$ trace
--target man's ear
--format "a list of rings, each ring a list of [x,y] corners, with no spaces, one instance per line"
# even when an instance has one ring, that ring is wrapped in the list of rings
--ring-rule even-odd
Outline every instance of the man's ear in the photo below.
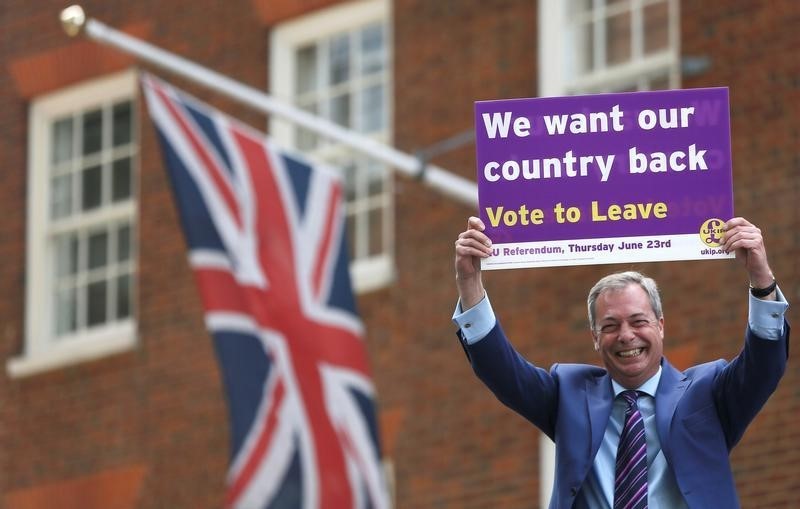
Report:
[[[593,330],[592,332],[592,336],[594,349],[595,351],[599,351],[599,339],[597,335]]]

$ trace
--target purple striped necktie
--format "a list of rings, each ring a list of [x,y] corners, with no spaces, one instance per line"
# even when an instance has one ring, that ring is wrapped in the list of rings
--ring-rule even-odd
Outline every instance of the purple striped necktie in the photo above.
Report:
[[[628,406],[625,413],[625,419],[619,442],[616,459],[615,487],[614,492],[614,509],[638,509],[647,508],[648,487],[647,482],[647,451],[644,422],[637,405],[637,399],[640,394],[636,391],[628,390],[620,394],[625,400]]]

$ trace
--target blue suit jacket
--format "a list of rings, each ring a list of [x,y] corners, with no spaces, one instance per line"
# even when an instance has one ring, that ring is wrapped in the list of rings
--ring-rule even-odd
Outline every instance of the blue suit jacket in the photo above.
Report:
[[[760,339],[748,329],[743,350],[731,363],[721,360],[695,366],[681,373],[662,358],[662,373],[655,397],[655,413],[658,433],[664,455],[690,508],[738,508],[739,504],[729,460],[729,452],[740,439],[748,425],[770,396],[784,372],[788,353],[789,325],[784,323],[784,336],[777,341]],[[476,374],[502,402],[532,422],[556,443],[556,470],[550,509],[571,508],[589,473],[609,421],[613,400],[611,380],[606,370],[595,366],[574,364],[555,364],[549,372],[530,363],[513,349],[498,322],[488,335],[472,345],[462,342]]]

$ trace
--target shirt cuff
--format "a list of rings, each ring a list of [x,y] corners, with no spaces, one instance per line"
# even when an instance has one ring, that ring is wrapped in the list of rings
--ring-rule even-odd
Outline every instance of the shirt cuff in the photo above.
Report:
[[[776,288],[776,301],[770,301],[757,298],[749,294],[749,304],[748,323],[751,330],[758,337],[771,340],[778,340],[783,335],[784,319],[785,312],[789,305],[779,288]]]
[[[484,298],[471,308],[466,311],[462,311],[460,299],[457,303],[452,318],[453,322],[458,326],[462,333],[462,335],[467,344],[473,344],[485,337],[494,327],[496,323],[496,318],[492,308],[487,293]]]

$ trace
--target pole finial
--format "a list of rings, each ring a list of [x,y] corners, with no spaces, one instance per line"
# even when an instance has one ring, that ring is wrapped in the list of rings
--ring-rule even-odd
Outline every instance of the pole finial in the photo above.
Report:
[[[72,37],[80,33],[84,25],[86,19],[84,11],[81,6],[76,4],[77,5],[72,5],[62,10],[59,17],[65,32]]]

